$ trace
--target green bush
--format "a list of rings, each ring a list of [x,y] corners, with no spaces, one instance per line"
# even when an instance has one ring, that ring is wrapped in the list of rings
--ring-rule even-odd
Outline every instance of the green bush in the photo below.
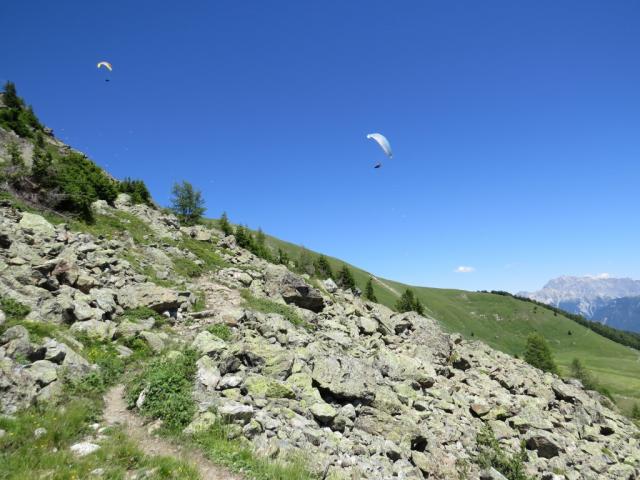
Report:
[[[166,318],[162,315],[150,308],[143,306],[125,310],[123,314],[123,317],[135,323],[141,321],[145,320],[151,317],[156,321],[156,325],[162,325],[166,323]]]
[[[482,468],[488,468],[492,467],[510,480],[532,480],[525,474],[525,463],[527,456],[524,446],[522,444],[520,452],[514,455],[510,455],[503,451],[491,428],[486,424],[477,435],[478,453],[476,461]]]
[[[196,370],[195,364],[197,357],[194,351],[188,350],[176,358],[162,357],[150,363],[134,380],[129,387],[127,393],[128,404],[133,407],[141,392],[145,390],[145,400],[141,408],[141,413],[155,419],[161,419],[168,430],[177,433],[190,423],[195,412],[195,404],[191,394],[192,385]]]
[[[4,87],[3,101],[6,108],[0,109],[0,126],[13,131],[19,136],[25,138],[35,137],[36,132],[41,132],[43,128],[33,111],[32,107],[26,106],[23,100],[17,95],[17,91],[14,83],[7,81]]]
[[[550,349],[544,337],[537,333],[533,333],[528,336],[524,358],[531,365],[547,372],[558,374],[558,368],[554,360]]]
[[[231,338],[232,334],[231,329],[227,325],[218,323],[216,324],[210,325],[207,329],[210,333],[223,340],[227,341]]]
[[[30,308],[11,298],[5,297],[0,297],[0,309],[5,313],[7,321],[16,320],[21,320],[25,318],[30,312]]]
[[[153,203],[151,195],[144,181],[140,180],[135,180],[127,177],[119,183],[118,186],[119,193],[125,193],[129,195],[134,204],[145,204],[153,207]]]

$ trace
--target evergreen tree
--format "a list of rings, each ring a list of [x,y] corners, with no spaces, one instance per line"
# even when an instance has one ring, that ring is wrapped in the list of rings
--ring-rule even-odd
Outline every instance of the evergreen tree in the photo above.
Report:
[[[35,181],[43,187],[49,187],[55,174],[51,171],[52,168],[53,160],[50,152],[47,152],[37,146],[34,148],[33,159],[32,174]]]
[[[307,273],[305,274],[313,275],[315,271],[311,255],[309,251],[303,246],[300,253],[298,260],[296,262],[296,269],[301,273]]]
[[[194,225],[200,220],[205,210],[204,206],[205,204],[201,191],[194,189],[193,185],[185,180],[180,183],[175,183],[172,190],[172,197],[171,201],[172,205],[171,209],[178,217],[182,222],[188,225]]]
[[[337,285],[343,289],[348,290],[355,290],[356,286],[355,280],[350,269],[344,264],[338,273],[337,280]]]
[[[578,358],[573,358],[570,368],[571,374],[573,377],[581,381],[583,385],[586,389],[592,390],[596,389],[596,383],[590,374]]]
[[[255,250],[253,253],[262,258],[268,261],[271,261],[271,254],[267,245],[266,244],[266,236],[260,227],[255,238]]]
[[[424,308],[421,302],[417,298],[412,290],[406,289],[396,303],[396,310],[400,312],[405,312],[414,311],[422,316],[424,313]]]
[[[17,110],[22,108],[22,101],[19,96],[18,98],[16,86],[13,82],[7,81],[4,86],[3,102],[8,109],[13,109]]]
[[[377,302],[378,301],[374,291],[373,285],[372,278],[370,277],[367,282],[365,289],[364,296],[367,300],[369,300],[373,302]]]
[[[330,265],[327,259],[324,255],[319,255],[316,259],[314,263],[315,271],[315,275],[323,279],[333,278],[333,273]]]
[[[220,229],[221,229],[225,236],[232,235],[233,233],[233,229],[228,219],[226,212],[223,212],[220,219],[219,224]]]
[[[246,228],[242,225],[238,225],[235,230],[234,234],[236,239],[237,244],[242,248],[247,248],[251,242],[250,243],[249,235],[250,235]]]
[[[139,204],[153,205],[151,195],[144,181],[140,180],[135,180],[127,177],[119,183],[118,188],[120,192],[128,194],[131,198],[132,203]]]
[[[558,369],[555,363],[550,349],[544,337],[537,333],[533,333],[528,336],[524,358],[530,364],[544,371],[558,374]]]

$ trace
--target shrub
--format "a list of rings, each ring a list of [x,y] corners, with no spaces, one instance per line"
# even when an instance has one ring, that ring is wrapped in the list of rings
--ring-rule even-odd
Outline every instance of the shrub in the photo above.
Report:
[[[151,195],[144,181],[140,180],[135,180],[127,177],[118,184],[118,189],[120,193],[125,193],[130,195],[131,199],[134,204],[145,204],[153,207],[153,203]]]
[[[117,195],[117,184],[105,174],[103,170],[85,156],[76,152],[72,152],[57,161],[54,168],[55,175],[51,182],[62,194],[55,206],[60,209],[78,213],[87,220],[92,220],[91,204],[97,200],[104,200],[112,204]]]
[[[543,336],[537,333],[533,333],[528,336],[524,358],[531,365],[547,372],[558,374],[558,369],[555,363],[550,349],[546,341]]]
[[[145,399],[141,407],[141,413],[155,419],[161,419],[168,430],[174,432],[179,432],[190,422],[195,412],[195,404],[191,394],[191,390],[196,368],[195,364],[197,356],[194,351],[188,350],[175,358],[162,357],[150,363],[134,380],[128,389],[127,398],[129,405],[133,408],[140,394],[145,390]]]
[[[227,325],[218,323],[216,324],[210,325],[207,329],[210,333],[223,340],[227,341],[231,338],[232,334],[231,329]]]
[[[205,204],[201,191],[195,189],[192,184],[186,181],[182,181],[182,183],[174,183],[172,190],[171,209],[182,222],[188,225],[193,225],[199,222],[205,210],[204,206]]]
[[[6,316],[8,321],[15,320],[21,320],[25,318],[30,312],[30,308],[11,298],[5,297],[0,297],[0,309],[4,312]]]
[[[278,255],[276,261],[279,265],[280,264],[288,266],[290,262],[290,258],[288,254],[283,250],[280,248],[278,248]]]
[[[510,455],[503,451],[491,428],[486,424],[480,431],[477,436],[477,441],[479,454],[475,461],[483,468],[488,468],[492,467],[510,480],[530,480],[525,471],[525,463],[527,456],[524,446],[522,444],[520,452],[514,455]]]
[[[11,82],[7,82],[4,86],[3,102],[6,108],[0,109],[0,125],[15,132],[19,136],[25,138],[34,137],[34,132],[44,130],[30,106],[26,106],[23,100],[17,94],[16,86]]]

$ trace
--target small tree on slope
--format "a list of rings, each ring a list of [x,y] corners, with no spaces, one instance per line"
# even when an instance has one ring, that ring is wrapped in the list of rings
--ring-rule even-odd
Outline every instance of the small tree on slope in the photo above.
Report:
[[[373,302],[377,302],[377,298],[374,291],[373,287],[372,278],[370,277],[367,282],[365,289],[364,296],[367,300],[369,300]]]
[[[205,210],[204,206],[205,204],[201,191],[194,189],[193,185],[186,181],[179,183],[175,183],[172,189],[171,209],[178,217],[182,222],[188,225],[195,225],[200,219]]]
[[[550,349],[544,337],[537,333],[533,333],[528,336],[524,358],[526,361],[535,367],[547,372],[558,374],[558,369],[555,363]]]

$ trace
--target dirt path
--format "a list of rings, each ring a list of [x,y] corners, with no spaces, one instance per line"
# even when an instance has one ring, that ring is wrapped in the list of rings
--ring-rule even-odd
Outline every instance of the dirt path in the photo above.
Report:
[[[399,297],[400,293],[394,288],[372,275],[372,279],[395,295]]]
[[[121,425],[124,431],[138,446],[146,455],[172,457],[188,463],[197,469],[202,480],[241,480],[241,477],[237,476],[214,464],[198,451],[187,450],[166,440],[148,433],[147,429],[142,419],[127,409],[124,397],[124,385],[117,385],[109,390],[104,397],[105,404],[104,417],[105,423],[109,425]]]

